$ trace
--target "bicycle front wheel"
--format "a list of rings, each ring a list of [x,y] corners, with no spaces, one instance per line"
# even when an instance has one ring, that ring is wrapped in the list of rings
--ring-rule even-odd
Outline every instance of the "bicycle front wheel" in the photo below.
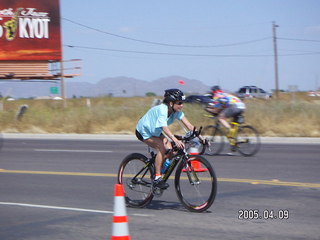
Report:
[[[241,155],[245,156],[252,156],[256,154],[259,151],[261,143],[259,134],[256,129],[251,126],[240,126],[238,130],[237,138],[236,141],[237,145],[237,149]]]
[[[118,182],[123,185],[125,194],[125,199],[128,206],[135,207],[143,207],[147,205],[153,198],[152,186],[152,182],[154,171],[152,165],[147,163],[148,157],[138,153],[134,153],[127,156],[122,162],[119,169],[118,174]]]
[[[204,136],[208,143],[208,145],[203,145],[203,148],[200,150],[199,151],[201,155],[205,153],[205,154],[210,155],[217,155],[223,150],[225,142],[224,140],[225,138],[224,134],[221,129],[215,126],[211,125],[206,127],[205,127],[202,133],[203,137]]]
[[[216,195],[217,187],[217,179],[214,171],[210,163],[206,159],[201,156],[190,156],[186,162],[181,162],[178,167],[176,171],[175,178],[175,186],[178,198],[187,210],[194,212],[202,212],[208,209],[213,203]]]

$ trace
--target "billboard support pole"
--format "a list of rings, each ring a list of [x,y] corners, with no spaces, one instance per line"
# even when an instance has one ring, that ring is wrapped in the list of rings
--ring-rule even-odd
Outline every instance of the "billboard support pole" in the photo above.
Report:
[[[61,97],[63,100],[63,107],[66,108],[67,106],[66,98],[65,94],[65,90],[64,75],[64,67],[63,60],[60,61],[61,78]]]

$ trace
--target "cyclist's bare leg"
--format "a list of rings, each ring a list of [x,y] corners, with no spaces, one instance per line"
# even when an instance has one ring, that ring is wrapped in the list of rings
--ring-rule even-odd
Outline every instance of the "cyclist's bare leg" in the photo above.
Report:
[[[223,113],[220,113],[218,117],[220,122],[225,128],[230,129],[231,127],[229,123],[225,117]]]
[[[163,136],[159,136],[161,137],[152,137],[144,141],[147,145],[157,150],[157,153],[155,161],[155,174],[159,176],[161,173],[161,167],[163,163],[165,157],[166,149],[169,148],[170,144],[168,140]]]
[[[235,142],[234,136],[235,134],[235,129],[233,129],[227,120],[227,118],[225,114],[225,111],[223,111],[219,114],[218,118],[221,123],[224,127],[228,129],[228,131],[226,135],[229,140],[230,144],[232,149],[230,150],[234,151],[236,150],[232,147],[234,147],[236,143]]]
[[[227,117],[225,116],[224,111],[221,111],[218,116],[218,118],[220,122],[225,128],[230,129],[231,127],[228,121],[227,122]]]

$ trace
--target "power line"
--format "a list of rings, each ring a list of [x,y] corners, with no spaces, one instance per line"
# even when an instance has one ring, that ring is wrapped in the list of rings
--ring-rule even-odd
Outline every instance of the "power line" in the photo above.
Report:
[[[228,55],[222,54],[198,54],[178,53],[158,52],[137,51],[131,50],[112,49],[108,48],[91,47],[87,46],[66,45],[63,45],[63,46],[71,48],[87,49],[91,50],[108,51],[112,52],[129,53],[143,54],[150,55],[157,55],[176,56],[197,57],[222,57],[226,58],[231,57],[238,57],[238,58],[242,57],[246,57],[250,58],[255,57],[270,57],[275,55],[270,54],[270,55],[266,54],[262,55],[239,54],[232,54]],[[308,52],[310,53],[284,54],[279,54],[279,56],[290,56],[309,55],[315,55],[320,54],[320,52]]]
[[[319,55],[320,53],[320,52],[305,52],[307,53],[303,53],[289,54],[281,54],[277,56],[297,56],[312,55]]]
[[[144,54],[153,55],[159,55],[176,56],[180,56],[199,57],[245,57],[268,56],[272,56],[270,55],[227,55],[207,54],[196,54],[178,53],[158,52],[137,51],[131,50],[125,50],[115,49],[103,48],[93,47],[83,46],[67,45],[63,45],[70,48],[77,48],[94,50],[109,51],[113,52],[130,53]]]
[[[296,41],[300,41],[313,42],[319,42],[320,44],[320,40],[315,40],[301,39],[286,38],[276,38],[282,40]]]
[[[61,18],[64,20],[72,23],[79,26],[95,31],[112,36],[132,41],[136,41],[137,42],[164,46],[171,47],[192,48],[209,48],[228,47],[242,45],[249,44],[266,40],[272,38],[270,37],[266,37],[258,39],[248,41],[233,43],[228,44],[210,45],[191,45],[181,44],[183,45],[175,44],[163,43],[138,39],[128,37],[112,33],[89,26],[83,24],[66,18]]]
[[[280,48],[282,49],[278,49],[282,52],[295,52],[295,54],[309,54],[307,53],[312,54],[317,54],[320,50],[319,51],[311,50],[313,51],[309,50],[295,50]]]

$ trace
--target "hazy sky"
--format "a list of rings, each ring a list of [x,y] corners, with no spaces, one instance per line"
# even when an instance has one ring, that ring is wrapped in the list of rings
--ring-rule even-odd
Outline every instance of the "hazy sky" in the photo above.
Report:
[[[281,89],[287,89],[291,85],[297,85],[300,90],[310,90],[320,86],[320,0],[156,0],[93,0],[89,1],[69,0],[60,0],[61,8],[64,59],[78,58],[83,59],[83,75],[71,81],[83,81],[95,83],[103,78],[109,77],[124,76],[150,81],[166,76],[177,75],[199,80],[210,86],[218,83],[222,88],[234,91],[244,85],[256,85],[268,90],[275,88],[272,24],[273,20],[280,26],[276,28],[277,35],[279,76],[279,85]]]

